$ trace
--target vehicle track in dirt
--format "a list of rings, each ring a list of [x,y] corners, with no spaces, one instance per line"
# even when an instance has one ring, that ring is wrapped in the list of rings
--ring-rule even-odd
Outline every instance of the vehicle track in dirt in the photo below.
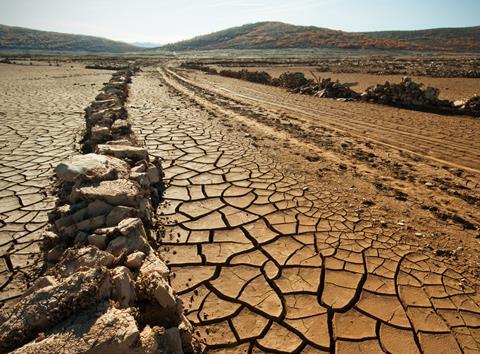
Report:
[[[461,116],[444,116],[370,104],[353,102],[338,102],[334,100],[322,100],[318,98],[288,93],[283,89],[215,76],[208,76],[189,71],[185,76],[180,78],[212,92],[220,93],[226,96],[242,101],[250,101],[262,106],[275,107],[295,113],[297,118],[309,120],[316,124],[324,125],[354,134],[360,135],[364,138],[416,153],[439,162],[466,169],[476,173],[480,173],[480,139],[472,132],[480,130],[480,120]],[[453,123],[452,130],[448,130]]]
[[[254,111],[249,107],[185,83],[166,70],[150,68],[134,79],[129,109],[135,132],[143,139],[150,153],[162,158],[167,186],[159,212],[165,226],[165,233],[162,239],[162,253],[174,273],[171,282],[185,303],[188,315],[204,338],[210,353],[312,353],[329,352],[454,353],[479,351],[480,299],[474,285],[455,269],[455,261],[448,267],[423,246],[424,240],[409,237],[414,231],[395,219],[401,210],[391,210],[386,214],[380,209],[359,208],[366,199],[378,194],[368,194],[369,178],[332,169],[339,163],[352,157],[308,142],[309,136],[296,135],[303,126],[267,125],[267,119],[276,119],[274,110]],[[323,159],[320,178],[315,173],[309,173],[310,165],[296,149],[315,152]],[[317,133],[337,137],[340,143],[352,138],[327,129]],[[373,173],[377,170],[359,162],[358,170]],[[413,225],[426,215],[420,212],[407,221]],[[426,199],[430,189],[418,186]],[[428,219],[438,227],[444,227],[443,223]],[[405,209],[416,207],[412,202]],[[448,229],[459,230],[455,224]]]

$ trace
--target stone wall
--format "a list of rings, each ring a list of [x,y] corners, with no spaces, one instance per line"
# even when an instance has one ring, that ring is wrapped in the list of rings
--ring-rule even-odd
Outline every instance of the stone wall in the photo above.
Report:
[[[86,128],[83,141],[83,155],[76,155],[58,165],[56,169],[59,202],[51,217],[51,226],[45,235],[45,254],[50,267],[23,296],[10,312],[0,314],[0,352],[31,353],[75,353],[88,351],[114,353],[168,353],[201,352],[201,346],[193,338],[193,329],[183,313],[183,305],[169,284],[169,270],[155,250],[160,229],[154,214],[163,190],[161,163],[156,159],[150,157],[146,149],[138,143],[130,127],[125,107],[130,79],[139,68],[131,66],[127,69],[117,71],[86,110]]]

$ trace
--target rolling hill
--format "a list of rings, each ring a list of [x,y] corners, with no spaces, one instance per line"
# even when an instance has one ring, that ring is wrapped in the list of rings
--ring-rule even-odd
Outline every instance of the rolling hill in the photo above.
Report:
[[[68,34],[61,33],[35,30],[19,27],[0,25],[0,50],[4,49],[13,50],[36,50],[47,51],[102,52],[120,53],[141,50],[139,47],[125,43],[92,36]]]
[[[417,44],[421,46],[427,45],[447,50],[473,52],[480,52],[480,26],[474,26],[476,27],[452,28],[442,28],[422,30],[406,31],[392,31],[370,32],[361,33],[371,38],[377,38],[395,40],[401,40]]]
[[[228,29],[196,37],[192,39],[163,46],[159,49],[176,51],[197,50],[230,49],[271,49],[304,48],[391,49],[450,51],[469,51],[480,52],[480,27],[440,29],[413,31],[368,32],[358,33],[335,30],[310,26],[299,26],[276,22],[258,22]]]

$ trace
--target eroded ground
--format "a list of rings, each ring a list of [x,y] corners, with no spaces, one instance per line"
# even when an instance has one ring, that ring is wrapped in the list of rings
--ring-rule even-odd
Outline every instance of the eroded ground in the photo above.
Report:
[[[278,89],[190,72],[176,73],[167,68],[153,67],[134,79],[129,110],[137,135],[142,136],[151,154],[162,157],[167,183],[165,201],[159,211],[166,226],[162,252],[174,273],[171,282],[186,304],[188,315],[208,344],[209,352],[237,352],[440,353],[479,352],[480,298],[476,290],[478,282],[478,184],[480,145],[476,133],[479,122],[469,118],[445,117],[370,105],[348,104],[288,94]]]
[[[110,73],[106,71],[87,70],[78,65],[64,64],[58,67],[42,65],[24,66],[0,64],[0,306],[7,304],[23,293],[42,267],[43,256],[40,250],[42,231],[48,220],[48,212],[54,208],[54,199],[47,194],[52,182],[53,169],[62,159],[72,154],[75,149],[75,140],[84,127],[83,110],[96,94],[104,81],[108,80]]]

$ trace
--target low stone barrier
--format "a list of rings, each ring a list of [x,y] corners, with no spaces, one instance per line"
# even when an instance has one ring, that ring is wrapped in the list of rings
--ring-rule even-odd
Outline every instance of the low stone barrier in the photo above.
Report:
[[[193,338],[193,328],[183,313],[183,305],[169,284],[169,270],[155,250],[159,237],[155,210],[160,200],[163,189],[161,163],[149,155],[146,149],[137,142],[128,122],[125,105],[128,95],[128,85],[138,68],[131,66],[127,69],[117,71],[86,110],[86,129],[83,141],[83,155],[73,156],[56,167],[59,203],[51,218],[51,228],[45,234],[45,251],[50,267],[23,296],[10,313],[0,313],[0,352],[31,353],[67,353],[90,352],[115,353],[185,353],[202,352],[201,344]]]
[[[219,72],[205,65],[186,62],[179,66],[187,69],[198,70],[210,74],[219,75],[274,86],[286,88],[289,92],[323,98],[332,98],[342,101],[362,100],[368,102],[382,104],[414,110],[443,114],[449,114],[468,115],[480,118],[480,96],[474,96],[467,100],[452,101],[439,99],[439,89],[431,87],[424,88],[409,77],[404,77],[399,84],[387,82],[370,87],[362,93],[358,93],[351,89],[352,83],[341,83],[328,78],[319,78],[312,72],[315,80],[307,79],[302,72],[287,72],[282,74],[277,78],[272,78],[268,73],[256,71],[251,72],[244,69],[240,71],[224,70]]]

